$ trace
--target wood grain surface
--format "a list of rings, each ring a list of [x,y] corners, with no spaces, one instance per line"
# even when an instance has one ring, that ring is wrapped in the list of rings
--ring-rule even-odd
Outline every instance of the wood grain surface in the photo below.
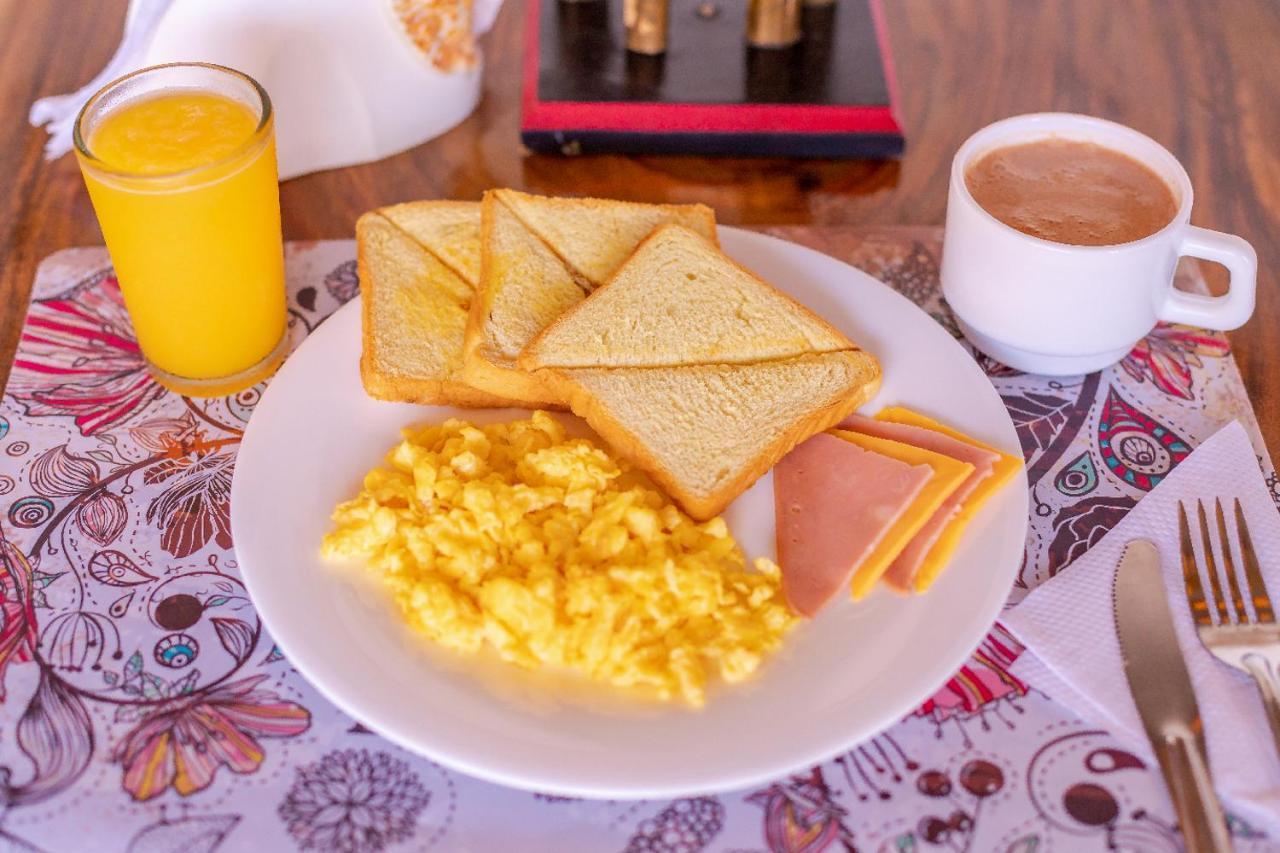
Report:
[[[357,215],[374,206],[421,197],[477,198],[490,186],[510,186],[539,192],[590,194],[648,201],[701,201],[714,206],[723,222],[743,224],[938,224],[943,221],[949,160],[963,139],[982,125],[1011,114],[1044,110],[1081,111],[1124,122],[1156,138],[1183,160],[1196,189],[1193,223],[1242,235],[1256,246],[1260,261],[1258,314],[1230,338],[1273,456],[1280,453],[1280,304],[1275,271],[1280,257],[1280,67],[1280,5],[1271,0],[973,0],[884,2],[909,146],[900,163],[605,156],[570,159],[525,154],[518,143],[521,0],[508,0],[487,43],[486,95],[476,114],[443,137],[381,162],[294,179],[281,187],[285,235],[291,239],[350,236]],[[46,163],[42,155],[45,133],[26,125],[27,109],[35,97],[74,90],[100,69],[118,42],[125,0],[0,0],[0,327],[0,385],[7,375],[35,265],[58,248],[102,242],[73,158]]]

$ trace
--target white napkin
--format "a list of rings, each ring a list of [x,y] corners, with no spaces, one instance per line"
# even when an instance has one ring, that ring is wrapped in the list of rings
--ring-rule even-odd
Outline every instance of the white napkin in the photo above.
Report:
[[[121,43],[106,67],[78,92],[43,98],[31,105],[30,123],[45,126],[50,135],[45,151],[50,160],[71,151],[74,120],[86,100],[105,83],[138,68],[166,62],[201,61],[231,66],[255,77],[268,91],[276,110],[279,171],[281,180],[314,171],[372,161],[404,150],[446,132],[472,112],[480,96],[481,66],[438,68],[408,36],[393,9],[393,0],[175,0],[131,0]],[[491,26],[502,0],[456,0],[471,4],[472,31],[479,36]]]
[[[1197,639],[1182,587],[1176,501],[1221,497],[1229,513],[1228,498],[1240,498],[1269,592],[1280,609],[1280,515],[1271,499],[1245,429],[1235,421],[1204,442],[1132,510],[1112,531],[1058,576],[1040,586],[1001,619],[1028,649],[1014,664],[1013,672],[1057,701],[1127,741],[1156,765],[1124,674],[1114,623],[1112,588],[1116,566],[1127,541],[1148,538],[1158,546],[1174,623],[1205,725],[1212,776],[1226,808],[1273,837],[1280,837],[1280,764],[1253,679],[1216,660]],[[1192,536],[1198,540],[1198,522],[1192,510]],[[1212,503],[1206,503],[1210,521],[1216,531]]]

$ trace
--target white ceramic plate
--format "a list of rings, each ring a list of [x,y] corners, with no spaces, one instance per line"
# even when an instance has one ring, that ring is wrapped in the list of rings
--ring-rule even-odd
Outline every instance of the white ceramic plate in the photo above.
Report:
[[[510,786],[573,795],[604,797],[668,796],[745,787],[831,757],[898,721],[950,677],[987,632],[1005,599],[1023,554],[1028,505],[1025,477],[1012,482],[977,518],[947,571],[926,597],[902,598],[882,590],[857,605],[842,597],[790,635],[780,652],[746,684],[718,688],[702,710],[626,703],[604,690],[521,671],[492,659],[461,659],[436,649],[403,626],[389,598],[356,567],[328,565],[317,556],[333,506],[357,492],[362,477],[397,440],[401,426],[458,416],[487,421],[525,417],[520,410],[468,411],[377,402],[364,395],[359,377],[360,307],[346,304],[306,340],[275,377],[253,414],[237,459],[232,496],[232,525],[240,569],[263,620],[292,663],[335,704],[387,738],[466,773]],[[757,234],[722,227],[722,245],[730,255],[818,312],[883,361],[882,392],[864,410],[897,403],[928,413],[976,437],[1016,453],[1019,443],[1004,405],[976,363],[942,327],[908,300],[869,276],[816,251]],[[736,500],[725,517],[749,556],[772,555],[774,528],[771,475]]]

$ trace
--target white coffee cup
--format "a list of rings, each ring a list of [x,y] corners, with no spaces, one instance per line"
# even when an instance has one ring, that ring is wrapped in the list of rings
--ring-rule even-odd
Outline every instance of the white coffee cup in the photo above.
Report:
[[[1161,320],[1217,330],[1231,330],[1246,322],[1254,310],[1257,260],[1255,251],[1243,238],[1189,225],[1193,194],[1188,175],[1174,156],[1151,138],[1122,125],[1085,115],[1042,113],[1011,117],[983,128],[964,142],[952,162],[941,275],[943,292],[965,335],[976,347],[1002,363],[1024,371],[1050,375],[1070,375],[1095,371],[1119,361]],[[1133,242],[1104,246],[1066,245],[1025,234],[997,220],[975,201],[965,183],[966,168],[992,149],[1046,138],[1087,141],[1127,154],[1154,170],[1169,185],[1179,205],[1175,217],[1157,233]],[[1187,293],[1173,287],[1175,269],[1180,255],[1223,263],[1230,273],[1229,292],[1218,297]]]

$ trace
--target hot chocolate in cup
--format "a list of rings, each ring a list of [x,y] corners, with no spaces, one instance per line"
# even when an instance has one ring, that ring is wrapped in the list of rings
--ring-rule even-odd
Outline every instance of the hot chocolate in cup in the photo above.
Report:
[[[962,145],[952,163],[941,276],[944,294],[964,334],[980,351],[1016,369],[1050,375],[1075,375],[1100,369],[1121,360],[1160,320],[1218,330],[1236,329],[1253,314],[1256,280],[1256,253],[1244,239],[1189,225],[1193,195],[1189,178],[1175,157],[1152,139],[1123,125],[1082,115],[1047,113],[1013,117],[981,129]],[[1230,273],[1229,291],[1219,298],[1182,292],[1172,286],[1178,258],[1185,255],[1222,263]]]

